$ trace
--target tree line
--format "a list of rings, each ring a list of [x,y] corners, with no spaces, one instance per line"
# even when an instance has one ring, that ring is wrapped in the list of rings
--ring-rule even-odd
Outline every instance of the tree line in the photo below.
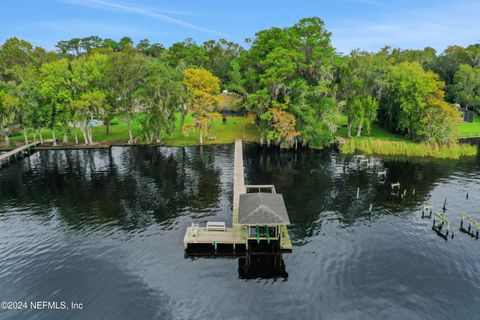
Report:
[[[254,113],[263,142],[286,148],[307,145],[312,148],[322,148],[331,144],[341,116],[347,116],[348,135],[369,135],[372,122],[376,121],[384,127],[412,140],[442,144],[454,143],[457,138],[457,124],[461,119],[457,104],[468,110],[480,111],[480,44],[473,44],[467,47],[451,46],[439,55],[432,47],[421,50],[403,50],[386,47],[376,52],[355,50],[346,55],[336,51],[330,42],[331,35],[319,17],[302,19],[291,27],[258,31],[253,39],[247,39],[248,48],[223,39],[198,44],[191,39],[175,43],[168,48],[144,39],[135,44],[128,36],[117,41],[96,36],[59,41],[55,51],[48,51],[16,38],[7,39],[0,49],[0,130],[7,143],[12,132],[23,131],[27,141],[27,132],[33,130],[34,138],[42,140],[42,129],[50,128],[55,141],[55,127],[63,133],[63,142],[67,143],[69,134],[73,131],[75,143],[93,144],[92,125],[96,119],[103,119],[108,134],[113,116],[121,116],[128,125],[130,143],[136,142],[131,124],[137,112],[144,114],[140,121],[141,133],[146,142],[160,142],[161,136],[172,132],[176,115],[180,115],[182,128],[187,132],[195,128],[199,130],[201,144],[219,106],[221,88],[238,97],[238,110]],[[193,123],[185,124],[186,113],[192,113]]]

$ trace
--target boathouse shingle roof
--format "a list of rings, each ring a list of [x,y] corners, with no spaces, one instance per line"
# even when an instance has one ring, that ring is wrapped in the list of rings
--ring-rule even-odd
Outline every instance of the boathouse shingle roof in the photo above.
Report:
[[[290,223],[287,211],[284,202],[282,194],[266,193],[247,193],[245,194],[240,194],[239,205],[239,210],[238,223],[244,225],[289,225]]]

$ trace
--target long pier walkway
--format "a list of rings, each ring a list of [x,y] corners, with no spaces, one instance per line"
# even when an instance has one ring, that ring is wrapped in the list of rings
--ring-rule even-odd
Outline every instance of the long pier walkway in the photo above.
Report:
[[[27,144],[10,151],[7,152],[3,154],[0,154],[0,167],[11,162],[13,160],[24,157],[31,154],[32,153],[32,149],[35,149],[37,145],[42,144],[39,142],[33,142],[28,144]]]
[[[242,142],[241,140],[235,140],[234,165],[234,177],[233,194],[234,192],[233,201],[233,207],[232,226],[234,227],[238,225],[238,218],[239,204],[240,194],[246,193],[246,189],[244,179],[243,155]]]

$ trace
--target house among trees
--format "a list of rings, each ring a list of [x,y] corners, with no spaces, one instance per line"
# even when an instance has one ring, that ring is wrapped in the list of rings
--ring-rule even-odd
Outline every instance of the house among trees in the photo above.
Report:
[[[455,104],[455,106],[457,106],[461,114],[461,116],[464,122],[468,122],[471,123],[475,120],[474,119],[475,112],[467,109],[468,108],[462,108],[460,104]]]
[[[240,108],[243,102],[243,100],[241,96],[233,92],[229,92],[228,90],[223,90],[221,94],[218,95],[219,99],[218,109],[220,114],[224,116],[228,116],[237,115]]]

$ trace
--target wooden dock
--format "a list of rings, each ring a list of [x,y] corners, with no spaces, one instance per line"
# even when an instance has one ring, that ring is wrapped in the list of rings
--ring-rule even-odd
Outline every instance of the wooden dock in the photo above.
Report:
[[[24,156],[29,155],[32,153],[32,149],[33,149],[37,148],[35,147],[41,143],[39,142],[34,142],[27,144],[10,151],[7,152],[3,154],[0,154],[0,167],[11,162],[13,160],[17,160],[15,159],[26,157]]]
[[[205,227],[199,227],[195,233],[193,227],[188,227],[185,236],[184,240],[189,244],[206,244],[210,245],[220,244],[245,245],[246,241],[246,234],[242,232],[238,232],[235,228],[226,228],[225,231],[210,231]]]
[[[248,250],[248,245],[247,230],[246,226],[239,225],[238,221],[238,217],[240,198],[240,194],[247,194],[244,178],[243,155],[242,140],[235,140],[234,161],[233,201],[232,218],[232,227],[226,227],[224,231],[213,230],[209,230],[205,227],[201,227],[197,225],[193,225],[187,228],[184,238],[184,245],[186,249],[190,246],[201,245],[211,245],[217,252],[217,246],[229,246],[235,253],[235,249]],[[281,235],[280,248],[284,251],[292,251],[292,245],[286,225],[280,228]],[[269,187],[274,188],[274,186],[252,186],[258,188],[262,188]]]
[[[280,246],[281,250],[286,251],[292,251],[293,247],[289,234],[288,230],[286,226],[282,225],[283,226],[279,226],[280,231],[281,235]]]
[[[233,189],[234,187],[233,206],[233,210],[232,225],[234,226],[238,225],[238,218],[239,204],[240,194],[246,193],[246,190],[244,180],[243,154],[242,140],[235,140],[234,164],[234,182]]]
[[[223,231],[211,231],[204,227],[188,227],[184,237],[184,244],[186,249],[190,245],[212,245],[216,250],[217,245],[231,245],[234,251],[238,245],[246,249],[247,241],[246,231],[244,227],[238,225],[238,215],[240,194],[246,192],[244,182],[243,159],[243,155],[242,140],[235,140],[234,160],[234,181],[233,185],[234,189],[233,204],[232,227],[228,227]]]

